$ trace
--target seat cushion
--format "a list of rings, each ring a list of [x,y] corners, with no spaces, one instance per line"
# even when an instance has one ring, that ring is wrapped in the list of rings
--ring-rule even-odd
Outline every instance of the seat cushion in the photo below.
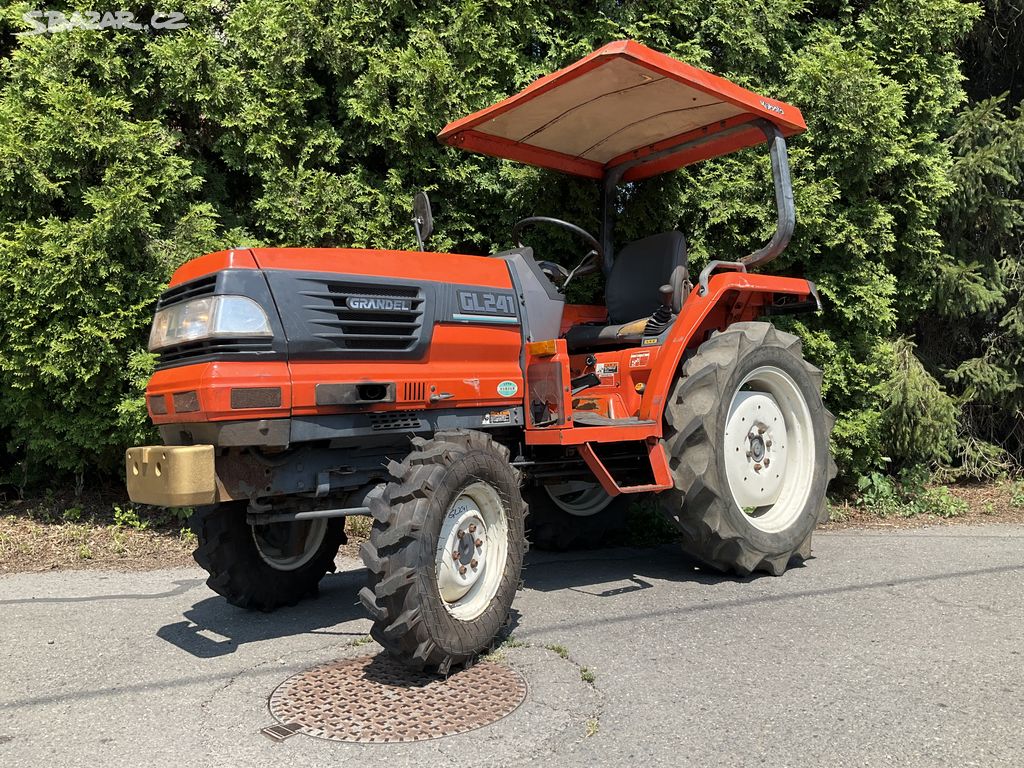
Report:
[[[635,346],[640,344],[646,324],[646,318],[628,323],[610,325],[574,325],[564,334],[568,351],[573,352],[593,348],[601,348],[621,346]]]
[[[687,259],[685,238],[681,232],[673,230],[644,238],[626,245],[619,253],[607,278],[605,293],[609,322],[614,325],[648,317],[661,305],[659,288],[668,283],[673,289],[673,309],[677,314],[682,307],[684,285],[687,280]]]

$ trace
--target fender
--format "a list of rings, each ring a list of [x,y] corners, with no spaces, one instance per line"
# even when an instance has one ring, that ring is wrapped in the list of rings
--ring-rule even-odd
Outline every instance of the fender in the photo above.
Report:
[[[817,291],[811,280],[738,272],[725,272],[713,275],[708,283],[708,289],[703,296],[696,286],[686,300],[661,349],[640,406],[639,419],[655,421],[659,437],[666,400],[670,395],[673,379],[678,375],[685,352],[703,342],[711,332],[724,330],[734,322],[753,320],[761,315],[765,306],[771,304],[775,294],[787,294],[818,301]]]

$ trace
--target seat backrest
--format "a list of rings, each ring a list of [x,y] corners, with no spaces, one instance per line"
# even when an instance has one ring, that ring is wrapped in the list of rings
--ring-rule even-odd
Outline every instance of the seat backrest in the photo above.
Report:
[[[661,303],[659,288],[667,283],[673,287],[673,310],[678,313],[682,307],[684,285],[687,281],[687,258],[685,238],[681,232],[674,230],[647,237],[629,244],[622,248],[614,262],[606,282],[605,295],[610,325],[624,323],[646,317],[653,313]]]

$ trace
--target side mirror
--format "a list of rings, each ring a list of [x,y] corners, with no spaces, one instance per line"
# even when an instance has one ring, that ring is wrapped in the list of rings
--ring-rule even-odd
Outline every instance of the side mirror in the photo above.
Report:
[[[422,252],[424,249],[424,242],[429,238],[433,231],[433,222],[431,206],[428,196],[425,192],[420,191],[413,197],[413,216],[412,220],[415,230],[419,248]]]

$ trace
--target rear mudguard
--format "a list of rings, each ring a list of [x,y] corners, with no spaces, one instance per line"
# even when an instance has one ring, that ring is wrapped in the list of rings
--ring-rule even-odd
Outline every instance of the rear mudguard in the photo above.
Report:
[[[659,437],[667,397],[687,350],[699,346],[712,332],[724,330],[734,322],[753,320],[765,313],[766,307],[772,306],[778,293],[817,302],[817,292],[813,283],[805,279],[735,272],[713,274],[703,295],[697,286],[691,291],[659,352],[641,402],[639,419],[655,421]]]

